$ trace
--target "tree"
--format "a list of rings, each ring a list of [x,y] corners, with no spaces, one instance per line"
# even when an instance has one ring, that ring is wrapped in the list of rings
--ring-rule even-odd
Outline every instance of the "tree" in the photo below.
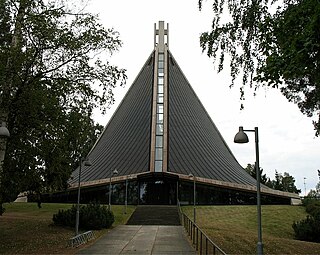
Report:
[[[316,189],[311,189],[308,194],[307,197],[311,198],[315,198],[319,199],[320,197],[320,182],[318,182],[315,188]]]
[[[254,88],[254,95],[260,86],[268,86],[274,88],[279,88],[282,93],[289,101],[297,104],[303,114],[317,118],[313,122],[317,137],[320,133],[320,13],[320,0],[293,0],[285,1],[277,0],[265,1],[261,0],[233,1],[215,0],[212,5],[213,15],[212,30],[201,34],[200,39],[200,45],[207,55],[218,61],[218,72],[224,69],[226,55],[230,56],[231,87],[235,85],[235,80],[238,76],[242,75],[242,84],[240,88],[240,98],[244,100],[246,87]],[[199,0],[199,9],[203,8],[203,0]]]
[[[3,201],[12,201],[18,192],[27,190],[37,192],[55,190],[65,187],[71,172],[80,157],[85,156],[89,148],[103,128],[92,121],[92,110],[98,107],[104,112],[110,104],[114,102],[112,90],[117,85],[124,85],[126,79],[125,70],[109,64],[109,57],[122,46],[118,32],[112,29],[105,29],[99,22],[98,17],[83,11],[71,10],[63,0],[34,1],[30,0],[0,0],[0,121],[7,125],[11,135],[9,139],[0,139],[0,172],[0,214]]]
[[[250,174],[252,177],[256,179],[256,169],[255,164],[247,164],[247,167],[245,168],[246,172]],[[266,184],[266,183],[270,182],[270,178],[267,177],[266,174],[263,174],[263,170],[260,166],[260,181],[262,184]]]
[[[276,170],[275,171],[275,180],[271,180],[270,185],[267,185],[270,187],[274,189],[283,191],[288,192],[297,193],[301,193],[301,190],[296,188],[295,183],[295,178],[288,173],[286,172],[285,171],[283,175]]]

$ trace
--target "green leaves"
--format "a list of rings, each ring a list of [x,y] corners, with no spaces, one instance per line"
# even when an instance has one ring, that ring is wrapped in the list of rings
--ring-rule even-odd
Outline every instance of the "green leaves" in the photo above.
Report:
[[[302,112],[308,116],[317,118],[313,123],[317,135],[319,135],[320,117],[320,56],[319,52],[320,46],[320,2],[316,0],[272,1],[252,0],[246,1],[233,1],[215,0],[213,4],[213,20],[212,31],[203,33],[200,37],[200,44],[203,51],[207,51],[207,55],[218,61],[218,73],[224,68],[225,53],[230,56],[230,67],[231,83],[230,87],[234,86],[235,81],[241,74],[242,78],[241,92],[244,92],[247,87],[253,87],[255,91],[259,86],[269,86],[280,89],[283,94],[288,100],[297,104]],[[199,0],[199,5],[201,10],[203,1]],[[244,99],[245,95],[241,93],[240,98]],[[227,7],[229,14],[225,11]]]
[[[103,128],[92,121],[92,110],[98,107],[104,110],[114,102],[112,90],[117,86],[125,86],[126,79],[125,70],[110,63],[110,56],[120,48],[122,44],[118,32],[113,29],[106,29],[99,22],[98,17],[83,11],[72,11],[67,5],[70,1],[45,1],[17,0],[13,1],[3,0],[0,4],[0,120],[6,121],[11,134],[6,150],[6,156],[3,173],[0,177],[0,192],[10,185],[13,189],[12,194],[22,191],[33,191],[37,192],[58,190],[66,187],[71,171],[77,166],[79,157],[86,155]],[[6,194],[4,199],[13,200]],[[2,199],[0,195],[0,204]]]

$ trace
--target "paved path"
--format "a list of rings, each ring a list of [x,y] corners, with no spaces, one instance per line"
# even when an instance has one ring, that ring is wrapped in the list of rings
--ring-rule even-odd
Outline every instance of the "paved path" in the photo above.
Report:
[[[191,245],[182,226],[168,226],[124,225],[120,225],[115,228],[102,237],[92,245],[79,251],[77,254],[109,254],[107,255],[124,254],[149,255],[195,255],[196,253],[194,249]]]

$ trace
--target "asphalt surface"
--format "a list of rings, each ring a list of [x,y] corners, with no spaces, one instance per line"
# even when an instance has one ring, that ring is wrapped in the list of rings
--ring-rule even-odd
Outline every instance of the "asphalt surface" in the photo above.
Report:
[[[183,227],[179,226],[141,225],[119,225],[103,236],[92,245],[82,249],[76,254],[104,254],[113,255],[118,254],[161,255],[193,255],[197,254],[190,242]]]

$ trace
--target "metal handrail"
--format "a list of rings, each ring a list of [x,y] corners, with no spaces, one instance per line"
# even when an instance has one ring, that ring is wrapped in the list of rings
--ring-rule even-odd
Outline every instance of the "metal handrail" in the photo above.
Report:
[[[207,254],[219,255],[217,254],[228,255],[219,247],[201,230],[199,226],[190,219],[186,214],[182,212],[179,200],[178,202],[178,211],[181,225],[185,228],[191,240],[193,245],[200,255],[204,254],[209,255]]]

